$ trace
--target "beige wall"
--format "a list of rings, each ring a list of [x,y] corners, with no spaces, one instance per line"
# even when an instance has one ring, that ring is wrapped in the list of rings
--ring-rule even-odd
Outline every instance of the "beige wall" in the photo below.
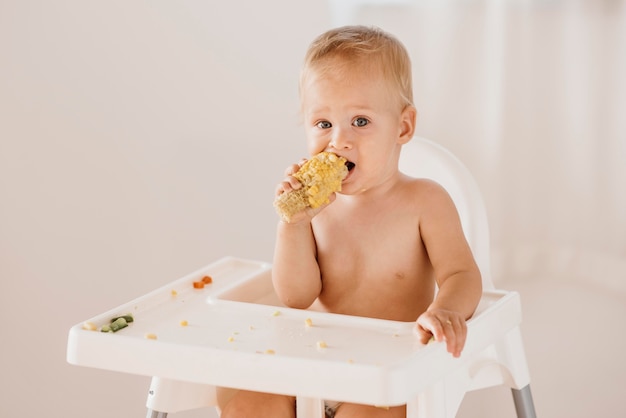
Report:
[[[285,166],[305,154],[297,112],[297,72],[306,47],[313,37],[333,24],[326,2],[276,0],[207,2],[191,1],[20,1],[0,1],[0,300],[2,352],[0,359],[0,416],[142,417],[149,379],[73,367],[65,363],[66,336],[70,326],[145,293],[225,255],[271,260],[275,218],[271,202],[274,187]],[[625,194],[626,129],[619,111],[626,107],[626,90],[622,74],[626,73],[626,14],[623,1],[589,2],[510,2],[506,9],[493,6],[499,2],[448,2],[445,10],[429,2],[383,8],[367,7],[355,14],[356,21],[377,24],[401,36],[414,56],[416,94],[420,116],[419,134],[438,140],[465,160],[483,188],[491,215],[497,272],[521,276],[546,269],[561,277],[574,272],[596,285],[623,291],[626,253]]]
[[[67,366],[64,359],[68,327],[170,281],[225,255],[271,260],[275,219],[271,202],[275,184],[287,164],[305,154],[297,113],[297,73],[307,42],[328,24],[324,8],[303,2],[271,1],[224,2],[30,1],[0,2],[0,309],[5,320],[2,330],[0,416],[36,417],[52,409],[56,417],[120,417],[143,416],[148,380]]]

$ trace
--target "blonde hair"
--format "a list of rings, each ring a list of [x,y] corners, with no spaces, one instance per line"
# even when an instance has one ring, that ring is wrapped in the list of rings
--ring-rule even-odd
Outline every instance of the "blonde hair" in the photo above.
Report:
[[[320,74],[331,71],[340,70],[343,66],[364,65],[373,66],[381,71],[384,78],[397,91],[402,107],[413,104],[413,97],[411,63],[407,50],[397,38],[379,28],[362,26],[346,26],[332,29],[318,36],[311,44],[305,56],[304,64],[300,76],[300,92],[302,93],[303,83],[312,71]]]

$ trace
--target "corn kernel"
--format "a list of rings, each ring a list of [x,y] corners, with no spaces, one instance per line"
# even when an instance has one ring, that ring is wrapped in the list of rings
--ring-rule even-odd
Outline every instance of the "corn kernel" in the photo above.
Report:
[[[82,329],[91,331],[95,331],[97,330],[97,326],[94,323],[90,322],[87,321],[82,324]]]

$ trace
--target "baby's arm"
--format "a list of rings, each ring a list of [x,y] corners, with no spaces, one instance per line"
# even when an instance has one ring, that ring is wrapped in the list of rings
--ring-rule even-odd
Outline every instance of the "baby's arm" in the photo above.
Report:
[[[280,299],[286,306],[303,309],[308,308],[321,293],[321,277],[316,258],[316,248],[310,221],[305,220],[297,223],[287,223],[281,220],[278,224],[272,274],[273,285]]]
[[[273,285],[279,297],[284,304],[290,307],[304,309],[309,307],[321,293],[321,278],[316,256],[316,244],[311,225],[311,220],[322,208],[315,209],[307,208],[299,214],[295,214],[289,222],[279,221],[277,228],[272,274]],[[297,163],[287,169],[285,173],[286,177],[278,186],[276,192],[276,196],[297,189],[302,185],[292,176],[300,167]]]
[[[448,351],[458,358],[464,346],[467,332],[466,322],[473,314],[481,297],[482,285],[480,273],[463,233],[459,217],[455,207],[447,192],[437,184],[432,183],[428,192],[428,204],[421,217],[420,228],[422,239],[427,249],[439,289],[436,298],[428,308],[417,320],[417,330],[424,344],[432,337],[437,341],[446,341]]]

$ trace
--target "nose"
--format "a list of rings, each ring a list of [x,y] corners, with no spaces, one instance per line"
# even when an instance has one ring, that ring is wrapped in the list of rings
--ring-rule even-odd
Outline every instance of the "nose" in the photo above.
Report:
[[[329,147],[333,148],[336,150],[348,150],[352,148],[352,139],[349,133],[344,130],[340,129],[335,129],[329,144]]]

